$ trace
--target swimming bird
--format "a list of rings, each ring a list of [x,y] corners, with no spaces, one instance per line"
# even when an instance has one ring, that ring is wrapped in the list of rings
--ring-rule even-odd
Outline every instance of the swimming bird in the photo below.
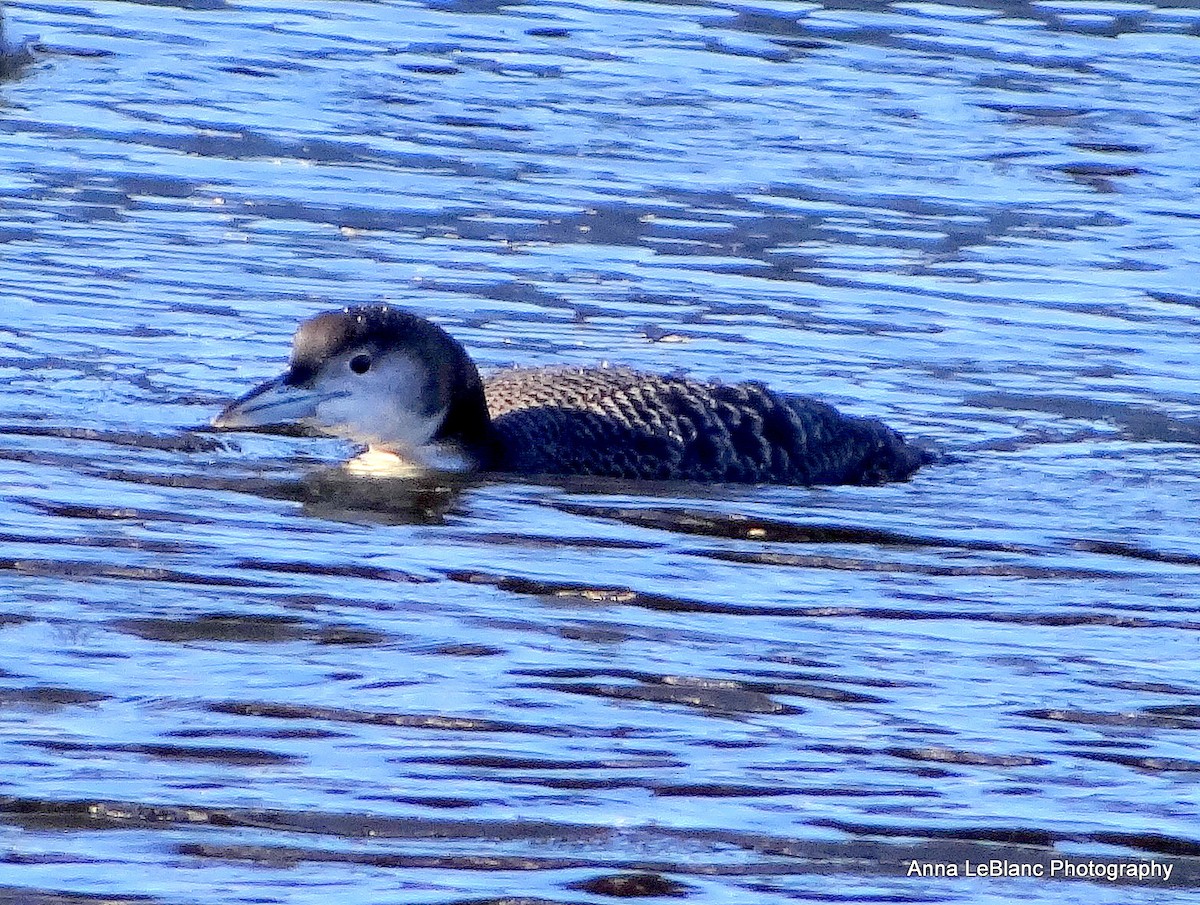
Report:
[[[641,372],[621,367],[514,367],[483,378],[463,346],[435,323],[394,306],[375,305],[322,313],[301,323],[294,338],[288,370],[228,405],[213,421],[214,427],[232,430],[298,427],[366,444],[369,452],[355,462],[386,457],[419,469],[508,472],[530,475],[591,475],[617,478],[810,485],[871,484],[907,479],[934,455],[877,420],[847,415],[815,398],[777,393],[754,381],[728,385]]]

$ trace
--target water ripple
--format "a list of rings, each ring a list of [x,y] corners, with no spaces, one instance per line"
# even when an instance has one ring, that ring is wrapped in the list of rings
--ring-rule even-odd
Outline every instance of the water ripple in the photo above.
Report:
[[[1195,661],[1199,396],[1195,390],[1200,224],[1193,208],[1198,15],[1180,4],[1096,2],[611,3],[450,0],[246,5],[217,1],[8,3],[0,39],[0,505],[0,679],[0,903],[194,902],[275,902],[571,903],[643,896],[750,905],[795,901],[1155,903],[1200,885],[1192,731],[1200,722]],[[216,436],[203,428],[224,401],[280,369],[298,319],[346,303],[403,304],[444,324],[484,366],[611,363],[813,394],[937,444],[945,456],[906,484],[867,488],[718,487],[579,479],[370,481],[343,472],[346,444],[304,436]],[[1088,876],[1088,864],[1154,866],[1154,876]],[[1043,872],[1032,877],[960,875],[992,862]],[[960,868],[958,881],[909,874],[933,864]]]

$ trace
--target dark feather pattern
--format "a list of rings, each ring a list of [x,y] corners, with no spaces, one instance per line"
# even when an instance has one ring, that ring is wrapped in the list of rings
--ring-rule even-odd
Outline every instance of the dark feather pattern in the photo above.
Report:
[[[877,420],[847,416],[815,398],[778,394],[757,383],[721,385],[637,372],[621,368],[513,368],[484,379],[484,388],[497,439],[495,469],[519,473],[595,475],[636,479],[663,479],[714,482],[812,484],[872,484],[905,479],[934,456]]]
[[[325,312],[302,323],[295,336],[289,371],[231,403],[213,422],[227,429],[277,428],[289,419],[422,462],[428,448],[435,459],[448,453],[468,468],[534,475],[577,475],[705,482],[800,484],[875,484],[906,479],[936,457],[877,420],[845,415],[815,398],[775,393],[758,382],[725,385],[613,368],[512,368],[482,380],[466,349],[437,324],[411,313],[384,304]]]

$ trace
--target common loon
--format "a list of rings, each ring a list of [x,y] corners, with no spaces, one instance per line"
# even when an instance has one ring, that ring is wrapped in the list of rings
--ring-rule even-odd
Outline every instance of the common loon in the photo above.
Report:
[[[428,469],[495,471],[536,475],[588,475],[620,478],[807,485],[872,484],[905,479],[935,457],[877,420],[846,415],[814,398],[775,393],[757,382],[726,385],[644,373],[617,367],[510,367],[484,379],[461,344],[431,321],[395,307],[376,305],[323,313],[303,322],[295,334],[288,371],[228,405],[211,423],[229,430],[300,427],[345,438],[369,446],[361,461],[381,457]]]

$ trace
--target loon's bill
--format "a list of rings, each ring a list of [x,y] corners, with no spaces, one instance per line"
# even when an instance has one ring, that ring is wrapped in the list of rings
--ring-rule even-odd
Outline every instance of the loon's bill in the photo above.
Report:
[[[211,421],[215,428],[231,430],[244,430],[292,426],[291,425],[320,427],[318,410],[321,403],[337,398],[336,394],[316,392],[288,384],[285,376],[266,381],[230,404]]]
[[[368,446],[372,452],[433,469],[494,471],[543,475],[588,475],[640,479],[797,484],[872,484],[906,479],[936,456],[877,420],[847,415],[812,397],[776,393],[757,383],[726,385],[644,373],[622,368],[511,368],[482,379],[464,347],[433,322],[391,306],[366,306],[324,313],[302,323],[295,336],[288,370],[228,405],[213,421],[214,427],[231,430],[300,428],[342,437]]]

